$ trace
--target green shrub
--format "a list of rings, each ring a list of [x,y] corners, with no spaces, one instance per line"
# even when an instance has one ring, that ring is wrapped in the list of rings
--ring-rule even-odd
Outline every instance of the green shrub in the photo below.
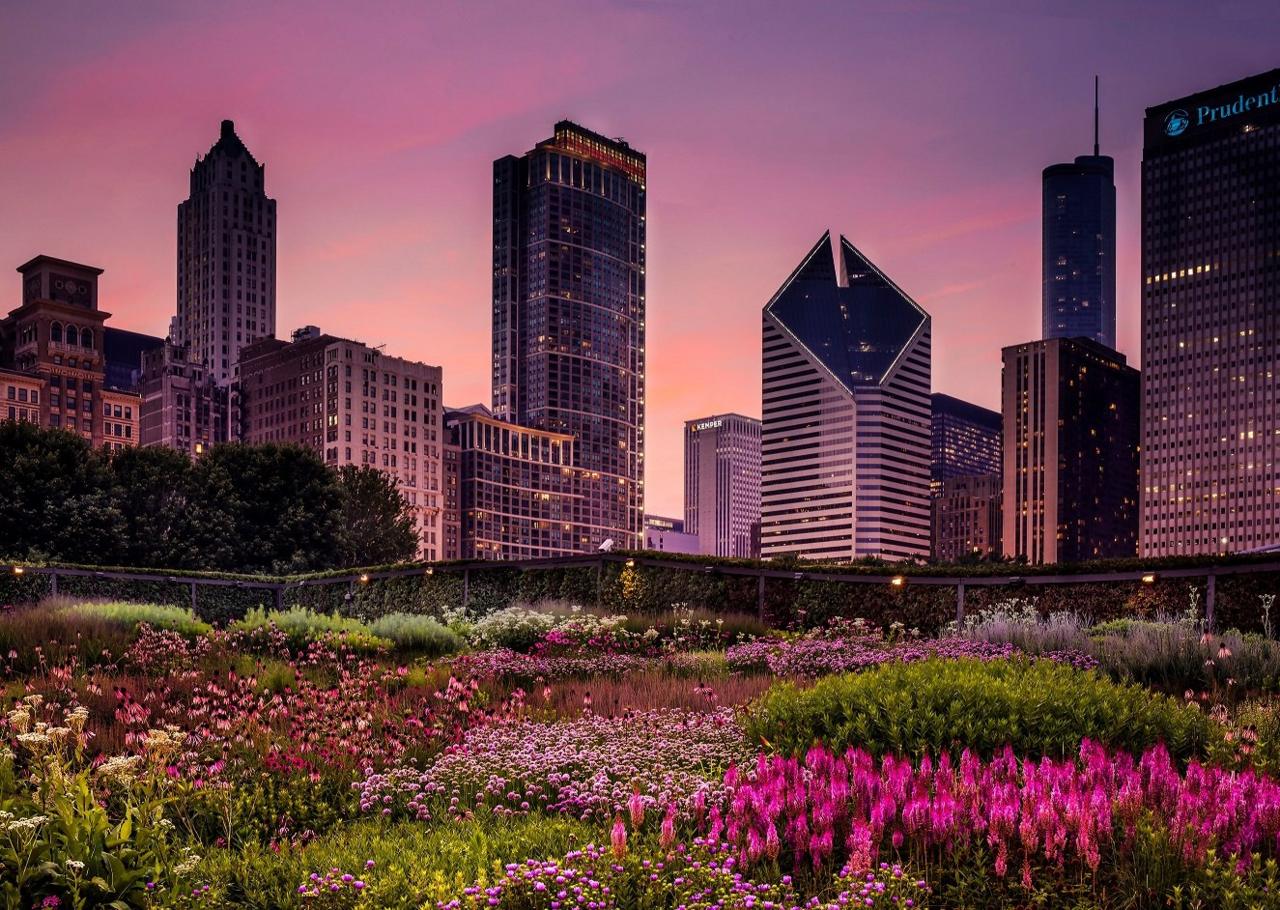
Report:
[[[1075,753],[1084,737],[1136,753],[1161,740],[1176,758],[1185,759],[1201,754],[1209,739],[1210,720],[1196,708],[1134,686],[1113,683],[1098,674],[1045,660],[951,661],[933,659],[912,664],[887,664],[875,670],[823,679],[807,689],[791,683],[777,683],[748,711],[748,734],[786,752],[801,752],[817,740],[838,751],[858,745],[876,753],[900,753],[915,756],[969,748],[987,757],[1009,743],[1018,754],[1065,757]]]
[[[42,602],[41,606],[74,618],[97,619],[134,630],[144,622],[154,628],[174,631],[190,637],[206,634],[211,630],[211,626],[197,618],[191,610],[171,605],[117,601],[70,601],[50,598]]]
[[[230,624],[233,630],[249,633],[261,632],[273,626],[280,629],[294,646],[303,646],[307,643],[333,637],[341,637],[342,643],[357,650],[372,651],[390,646],[390,642],[373,634],[369,627],[359,620],[334,614],[325,614],[298,607],[294,607],[284,611],[268,611],[258,608],[249,611],[244,618]]]
[[[418,614],[392,613],[383,616],[372,623],[369,628],[373,635],[391,641],[398,650],[414,652],[430,658],[455,654],[463,648],[464,643],[458,635],[432,617]]]

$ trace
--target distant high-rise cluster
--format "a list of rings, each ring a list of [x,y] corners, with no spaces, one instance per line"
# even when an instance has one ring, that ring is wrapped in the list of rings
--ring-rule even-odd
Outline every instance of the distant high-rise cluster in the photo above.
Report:
[[[1280,549],[1280,397],[1274,372],[1280,357],[1280,69],[1148,108],[1142,169],[1142,375],[1117,350],[1115,161],[1099,152],[1096,82],[1093,150],[1042,172],[1042,337],[1004,348],[1000,414],[932,390],[931,317],[850,242],[824,234],[762,310],[762,419],[720,412],[684,422],[684,517],[645,514],[647,159],[628,143],[563,120],[529,151],[492,162],[492,405],[445,408],[441,368],[385,354],[381,347],[302,328],[288,342],[276,339],[276,202],[266,195],[264,171],[227,119],[215,144],[191,168],[189,197],[178,205],[176,310],[166,339],[111,327],[97,300],[100,269],[43,255],[21,265],[21,303],[0,321],[0,418],[66,429],[98,446],[165,445],[198,457],[218,442],[292,441],[313,448],[328,465],[369,465],[392,476],[414,512],[424,559],[526,560],[646,546],[663,552],[833,561],[1015,558],[1043,564],[1132,555],[1172,556]]]
[[[929,315],[842,236],[834,258],[830,235],[826,232],[763,310],[763,400],[761,494],[761,553],[766,558],[783,556],[842,561],[868,557],[896,560],[928,558],[930,546],[930,522],[931,368]]]

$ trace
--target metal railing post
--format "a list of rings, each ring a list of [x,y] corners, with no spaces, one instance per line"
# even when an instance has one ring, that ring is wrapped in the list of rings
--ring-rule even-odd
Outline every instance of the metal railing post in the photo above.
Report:
[[[193,581],[190,585],[190,607],[193,614],[196,612],[197,606],[197,584]]]
[[[762,573],[757,576],[757,592],[758,618],[762,623],[765,618],[765,577]]]
[[[1205,625],[1207,630],[1213,630],[1215,623],[1216,579],[1216,574],[1211,573],[1207,575],[1205,610]]]
[[[956,587],[956,622],[958,627],[963,627],[965,620],[965,586],[964,582],[959,582]]]

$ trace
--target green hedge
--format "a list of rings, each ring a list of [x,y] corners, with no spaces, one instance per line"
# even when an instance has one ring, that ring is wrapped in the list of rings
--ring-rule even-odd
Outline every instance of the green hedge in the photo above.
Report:
[[[627,566],[622,560],[584,568],[552,567],[524,572],[499,564],[470,569],[468,606],[473,613],[486,613],[518,601],[559,600],[634,613],[664,612],[677,603],[724,613],[759,614],[757,579],[715,571],[724,567],[757,567],[760,562],[637,552],[636,558],[658,558],[682,567]],[[835,615],[860,616],[885,627],[896,621],[926,633],[936,633],[956,616],[954,587],[911,583],[912,578],[954,573],[973,577],[1019,573],[1028,576],[1050,572],[1119,571],[1194,565],[1189,559],[1148,563],[1126,560],[1077,566],[1031,567],[1003,564],[939,567],[900,567],[872,564],[845,566],[804,564],[783,560],[765,564],[771,569],[805,574],[805,578],[768,578],[762,619],[776,627],[812,627]],[[348,614],[368,621],[396,611],[440,617],[445,608],[463,604],[463,575],[460,564],[437,563],[428,574],[427,566],[374,566],[366,572],[411,569],[413,574],[349,583],[350,570],[287,577],[181,572],[181,576],[245,581],[246,587],[200,585],[196,613],[208,622],[225,623],[258,606],[274,607],[274,592],[247,585],[333,580],[327,584],[288,585],[283,605]],[[1205,605],[1205,578],[1073,584],[996,586],[970,585],[966,591],[966,609],[969,615],[1010,597],[1035,598],[1042,613],[1070,610],[1102,622],[1111,618],[1185,613],[1189,604],[1188,587],[1196,587],[1201,616]],[[1218,627],[1262,631],[1261,594],[1280,593],[1280,572],[1218,576],[1215,615]],[[170,582],[159,572],[155,581],[119,581],[91,576],[59,576],[59,591],[70,595],[190,605],[189,584]],[[31,602],[51,592],[48,575],[0,573],[0,604]],[[857,584],[824,580],[825,573],[864,574],[885,578],[885,584]],[[898,588],[887,582],[897,572],[906,575],[908,583]],[[1213,564],[1227,565],[1258,560],[1227,558]],[[1276,607],[1272,626],[1280,630],[1280,605]]]
[[[808,688],[789,682],[777,683],[748,709],[747,732],[752,739],[784,753],[801,754],[817,741],[838,752],[857,745],[872,752],[919,756],[967,748],[988,757],[1009,744],[1018,755],[1071,757],[1086,738],[1137,754],[1158,742],[1164,742],[1172,755],[1183,760],[1203,755],[1212,724],[1198,708],[1134,685],[1116,684],[1097,673],[1046,660],[932,660],[915,663],[891,663],[863,672],[823,678]]]

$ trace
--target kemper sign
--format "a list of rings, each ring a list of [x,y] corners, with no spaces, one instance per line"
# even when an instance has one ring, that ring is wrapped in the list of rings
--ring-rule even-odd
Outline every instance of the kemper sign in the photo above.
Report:
[[[1272,87],[1270,91],[1247,95],[1242,93],[1229,103],[1201,105],[1196,107],[1194,115],[1183,109],[1172,110],[1165,118],[1164,129],[1166,136],[1175,137],[1181,135],[1192,125],[1198,126],[1221,121],[1275,104],[1280,104],[1280,84]]]
[[[702,421],[694,424],[693,428],[695,432],[718,428],[722,426],[722,419],[713,419],[715,420]]]

